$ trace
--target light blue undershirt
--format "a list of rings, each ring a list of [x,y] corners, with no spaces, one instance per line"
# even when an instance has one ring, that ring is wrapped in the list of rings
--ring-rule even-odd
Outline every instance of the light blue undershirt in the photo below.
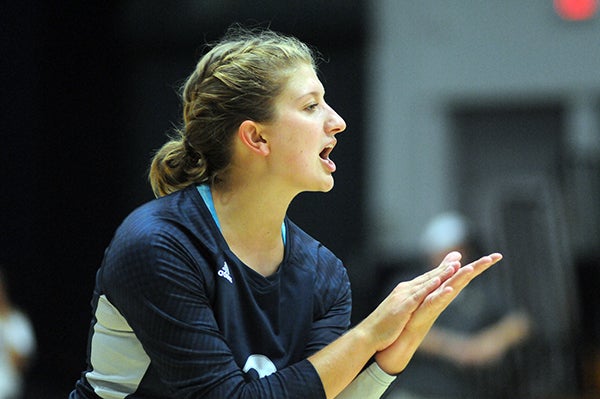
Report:
[[[220,231],[221,228],[215,208],[210,188],[208,184],[197,185],[197,189],[203,199],[213,218]],[[286,241],[286,232],[285,221],[281,226],[282,239],[285,247]]]

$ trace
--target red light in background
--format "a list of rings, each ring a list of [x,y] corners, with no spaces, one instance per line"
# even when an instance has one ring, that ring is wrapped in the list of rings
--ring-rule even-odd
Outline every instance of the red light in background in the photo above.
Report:
[[[591,19],[595,14],[598,8],[598,0],[554,0],[554,7],[557,13],[564,19],[574,21],[579,21]]]

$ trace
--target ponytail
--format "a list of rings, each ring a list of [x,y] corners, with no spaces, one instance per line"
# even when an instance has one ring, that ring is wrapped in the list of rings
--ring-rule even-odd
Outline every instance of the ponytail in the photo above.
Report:
[[[192,184],[201,184],[208,180],[205,163],[202,158],[188,150],[182,138],[176,138],[168,141],[156,152],[150,165],[149,178],[152,189],[156,197],[160,197],[182,189]]]

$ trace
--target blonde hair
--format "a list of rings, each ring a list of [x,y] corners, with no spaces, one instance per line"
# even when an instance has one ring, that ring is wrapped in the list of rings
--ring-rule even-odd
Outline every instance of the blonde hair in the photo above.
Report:
[[[280,94],[293,67],[305,62],[316,69],[317,55],[312,49],[294,37],[286,36],[268,29],[254,30],[233,26],[219,42],[210,49],[199,61],[194,71],[188,78],[183,86],[181,94],[183,105],[183,123],[174,136],[157,151],[150,166],[149,178],[154,194],[158,197],[180,190],[192,184],[214,183],[222,179],[231,159],[231,143],[235,132],[244,119],[263,123],[272,120],[274,99]]]

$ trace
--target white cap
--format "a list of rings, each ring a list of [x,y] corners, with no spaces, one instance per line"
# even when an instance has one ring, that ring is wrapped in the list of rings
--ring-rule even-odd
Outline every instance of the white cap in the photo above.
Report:
[[[459,213],[450,211],[442,213],[434,217],[427,225],[421,237],[420,243],[421,249],[424,254],[431,254],[438,253],[445,250],[451,250],[464,243],[469,239],[469,228],[467,220]]]

